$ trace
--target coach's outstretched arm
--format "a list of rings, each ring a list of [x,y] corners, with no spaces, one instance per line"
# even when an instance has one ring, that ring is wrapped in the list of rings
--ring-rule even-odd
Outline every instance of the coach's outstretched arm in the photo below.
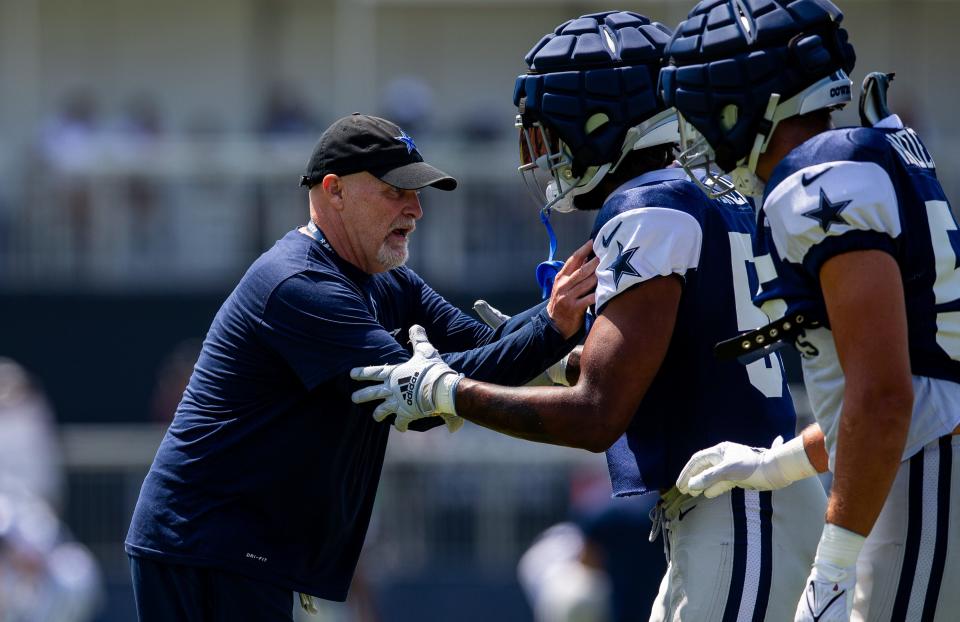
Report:
[[[554,363],[538,376],[529,382],[527,386],[550,386],[556,384],[567,386],[574,384],[579,375],[579,360],[582,350],[582,346],[576,346],[573,350]],[[530,315],[545,306],[547,302],[542,303],[515,316],[508,316],[492,306],[485,300],[480,299],[474,302],[473,310],[481,320],[491,328],[509,334],[530,320]]]
[[[504,387],[461,378],[442,362],[427,363],[410,361],[399,366],[380,366],[354,369],[351,374],[356,380],[379,380],[382,384],[361,389],[352,395],[355,402],[382,400],[401,415],[416,418],[440,414],[455,414],[491,429],[523,439],[586,449],[597,452],[604,451],[624,433],[661,365],[671,339],[682,289],[682,281],[677,275],[648,279],[611,300],[596,319],[585,343],[579,362],[579,380],[572,387]],[[416,385],[410,393],[410,381],[398,382],[415,376]],[[378,413],[385,417],[392,411]]]

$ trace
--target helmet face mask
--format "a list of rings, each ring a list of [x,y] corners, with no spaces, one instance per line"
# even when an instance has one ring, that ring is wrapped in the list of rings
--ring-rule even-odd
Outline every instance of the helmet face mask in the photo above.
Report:
[[[771,94],[764,112],[762,125],[765,129],[754,134],[752,147],[748,153],[738,161],[732,170],[725,171],[716,163],[716,154],[712,146],[693,124],[680,115],[681,152],[678,161],[691,178],[712,197],[721,196],[735,190],[743,194],[754,196],[763,195],[764,183],[756,176],[756,168],[761,154],[765,152],[779,123],[787,119],[823,109],[837,110],[850,101],[852,82],[843,70],[839,70],[829,76],[816,82],[782,103],[778,93]],[[728,117],[720,122],[722,126],[731,127],[736,123],[736,112],[729,113],[729,105],[721,115]],[[699,169],[705,173],[707,187],[691,171]],[[733,185],[721,177],[725,172],[731,174]]]
[[[656,115],[657,122],[644,129],[632,128],[628,132],[617,160],[597,166],[589,166],[579,175],[575,173],[574,160],[569,148],[555,133],[537,121],[525,127],[519,115],[517,121],[520,137],[521,164],[518,168],[525,185],[539,206],[546,210],[568,213],[578,208],[573,201],[579,196],[593,192],[607,174],[613,172],[631,150],[659,144],[675,143],[677,134],[675,112],[671,109],[668,115]],[[660,117],[668,117],[665,123]]]
[[[579,177],[573,174],[573,158],[567,146],[548,128],[538,121],[525,126],[518,114],[517,125],[519,132],[520,160],[521,164],[518,168],[525,185],[538,205],[544,209],[565,213],[574,210],[573,200],[575,196],[589,191],[590,172],[596,172],[597,167],[592,167]]]
[[[675,114],[648,127],[642,126],[665,111],[656,86],[664,48],[672,33],[664,26],[635,13],[610,11],[583,16],[565,23],[539,41],[525,59],[531,71],[517,78],[513,102],[519,107],[517,126],[520,133],[520,165],[518,169],[542,210],[567,212],[575,209],[574,199],[595,190],[607,174],[614,170],[631,150],[677,142]]]
[[[676,106],[682,116],[682,163],[687,170],[716,165],[722,172],[731,172],[738,190],[747,194],[762,194],[763,182],[755,175],[758,162],[780,122],[818,110],[839,108],[851,99],[851,83],[847,75],[855,63],[855,53],[840,23],[844,15],[828,0],[801,2],[790,0],[772,0],[762,3],[708,0],[696,6],[669,43],[666,53],[669,63],[660,74],[660,88],[666,103]]]
[[[680,141],[680,151],[677,157],[677,161],[694,183],[711,198],[716,198],[732,192],[735,188],[725,177],[715,160],[716,156],[711,146],[705,137],[688,121],[682,115],[678,114]]]

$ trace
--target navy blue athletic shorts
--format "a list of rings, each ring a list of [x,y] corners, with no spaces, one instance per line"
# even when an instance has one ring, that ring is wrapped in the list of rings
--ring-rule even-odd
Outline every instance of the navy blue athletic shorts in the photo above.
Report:
[[[130,563],[135,601],[140,622],[235,622],[240,621],[291,622],[293,613],[293,592],[289,589],[279,588],[254,579],[216,569],[173,564],[130,555]]]

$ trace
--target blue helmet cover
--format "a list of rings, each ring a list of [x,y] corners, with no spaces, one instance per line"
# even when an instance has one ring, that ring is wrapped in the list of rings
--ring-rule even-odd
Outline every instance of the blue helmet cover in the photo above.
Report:
[[[715,151],[717,164],[728,172],[749,153],[764,121],[763,117],[772,93],[778,93],[783,101],[818,81],[840,70],[850,74],[855,64],[856,56],[845,30],[839,26],[844,14],[829,0],[701,0],[678,27],[666,49],[668,64],[660,74],[660,89],[666,105],[675,107],[706,139]],[[731,126],[731,115],[723,112],[732,105],[737,109]]]
[[[540,40],[524,58],[530,72],[516,78],[514,100],[525,127],[538,122],[556,134],[573,155],[573,168],[578,171],[618,160],[627,131],[665,108],[658,95],[657,82],[665,47],[672,34],[667,27],[636,13],[608,11],[586,15],[563,23]],[[599,113],[606,116],[606,121],[588,131],[587,120]]]

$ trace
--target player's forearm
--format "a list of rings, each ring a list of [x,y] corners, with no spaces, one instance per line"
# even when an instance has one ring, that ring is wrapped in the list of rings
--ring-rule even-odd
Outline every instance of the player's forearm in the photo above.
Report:
[[[912,414],[913,395],[904,289],[899,266],[891,255],[881,250],[849,251],[832,257],[821,266],[820,279],[838,357],[844,376],[843,406],[840,414],[833,485],[827,515],[827,521],[860,535],[868,535],[879,514],[900,463]],[[863,321],[863,309],[870,309],[871,322]]]
[[[579,448],[600,452],[609,447],[622,431],[608,424],[599,404],[590,398],[582,387],[501,387],[464,378],[458,385],[455,399],[457,414],[468,420],[501,433],[527,440]]]
[[[913,398],[911,386],[884,386],[878,382],[878,387],[868,397],[852,396],[846,391],[838,436],[833,484],[827,510],[827,521],[864,536],[868,535],[878,517],[901,462],[912,413]]]

